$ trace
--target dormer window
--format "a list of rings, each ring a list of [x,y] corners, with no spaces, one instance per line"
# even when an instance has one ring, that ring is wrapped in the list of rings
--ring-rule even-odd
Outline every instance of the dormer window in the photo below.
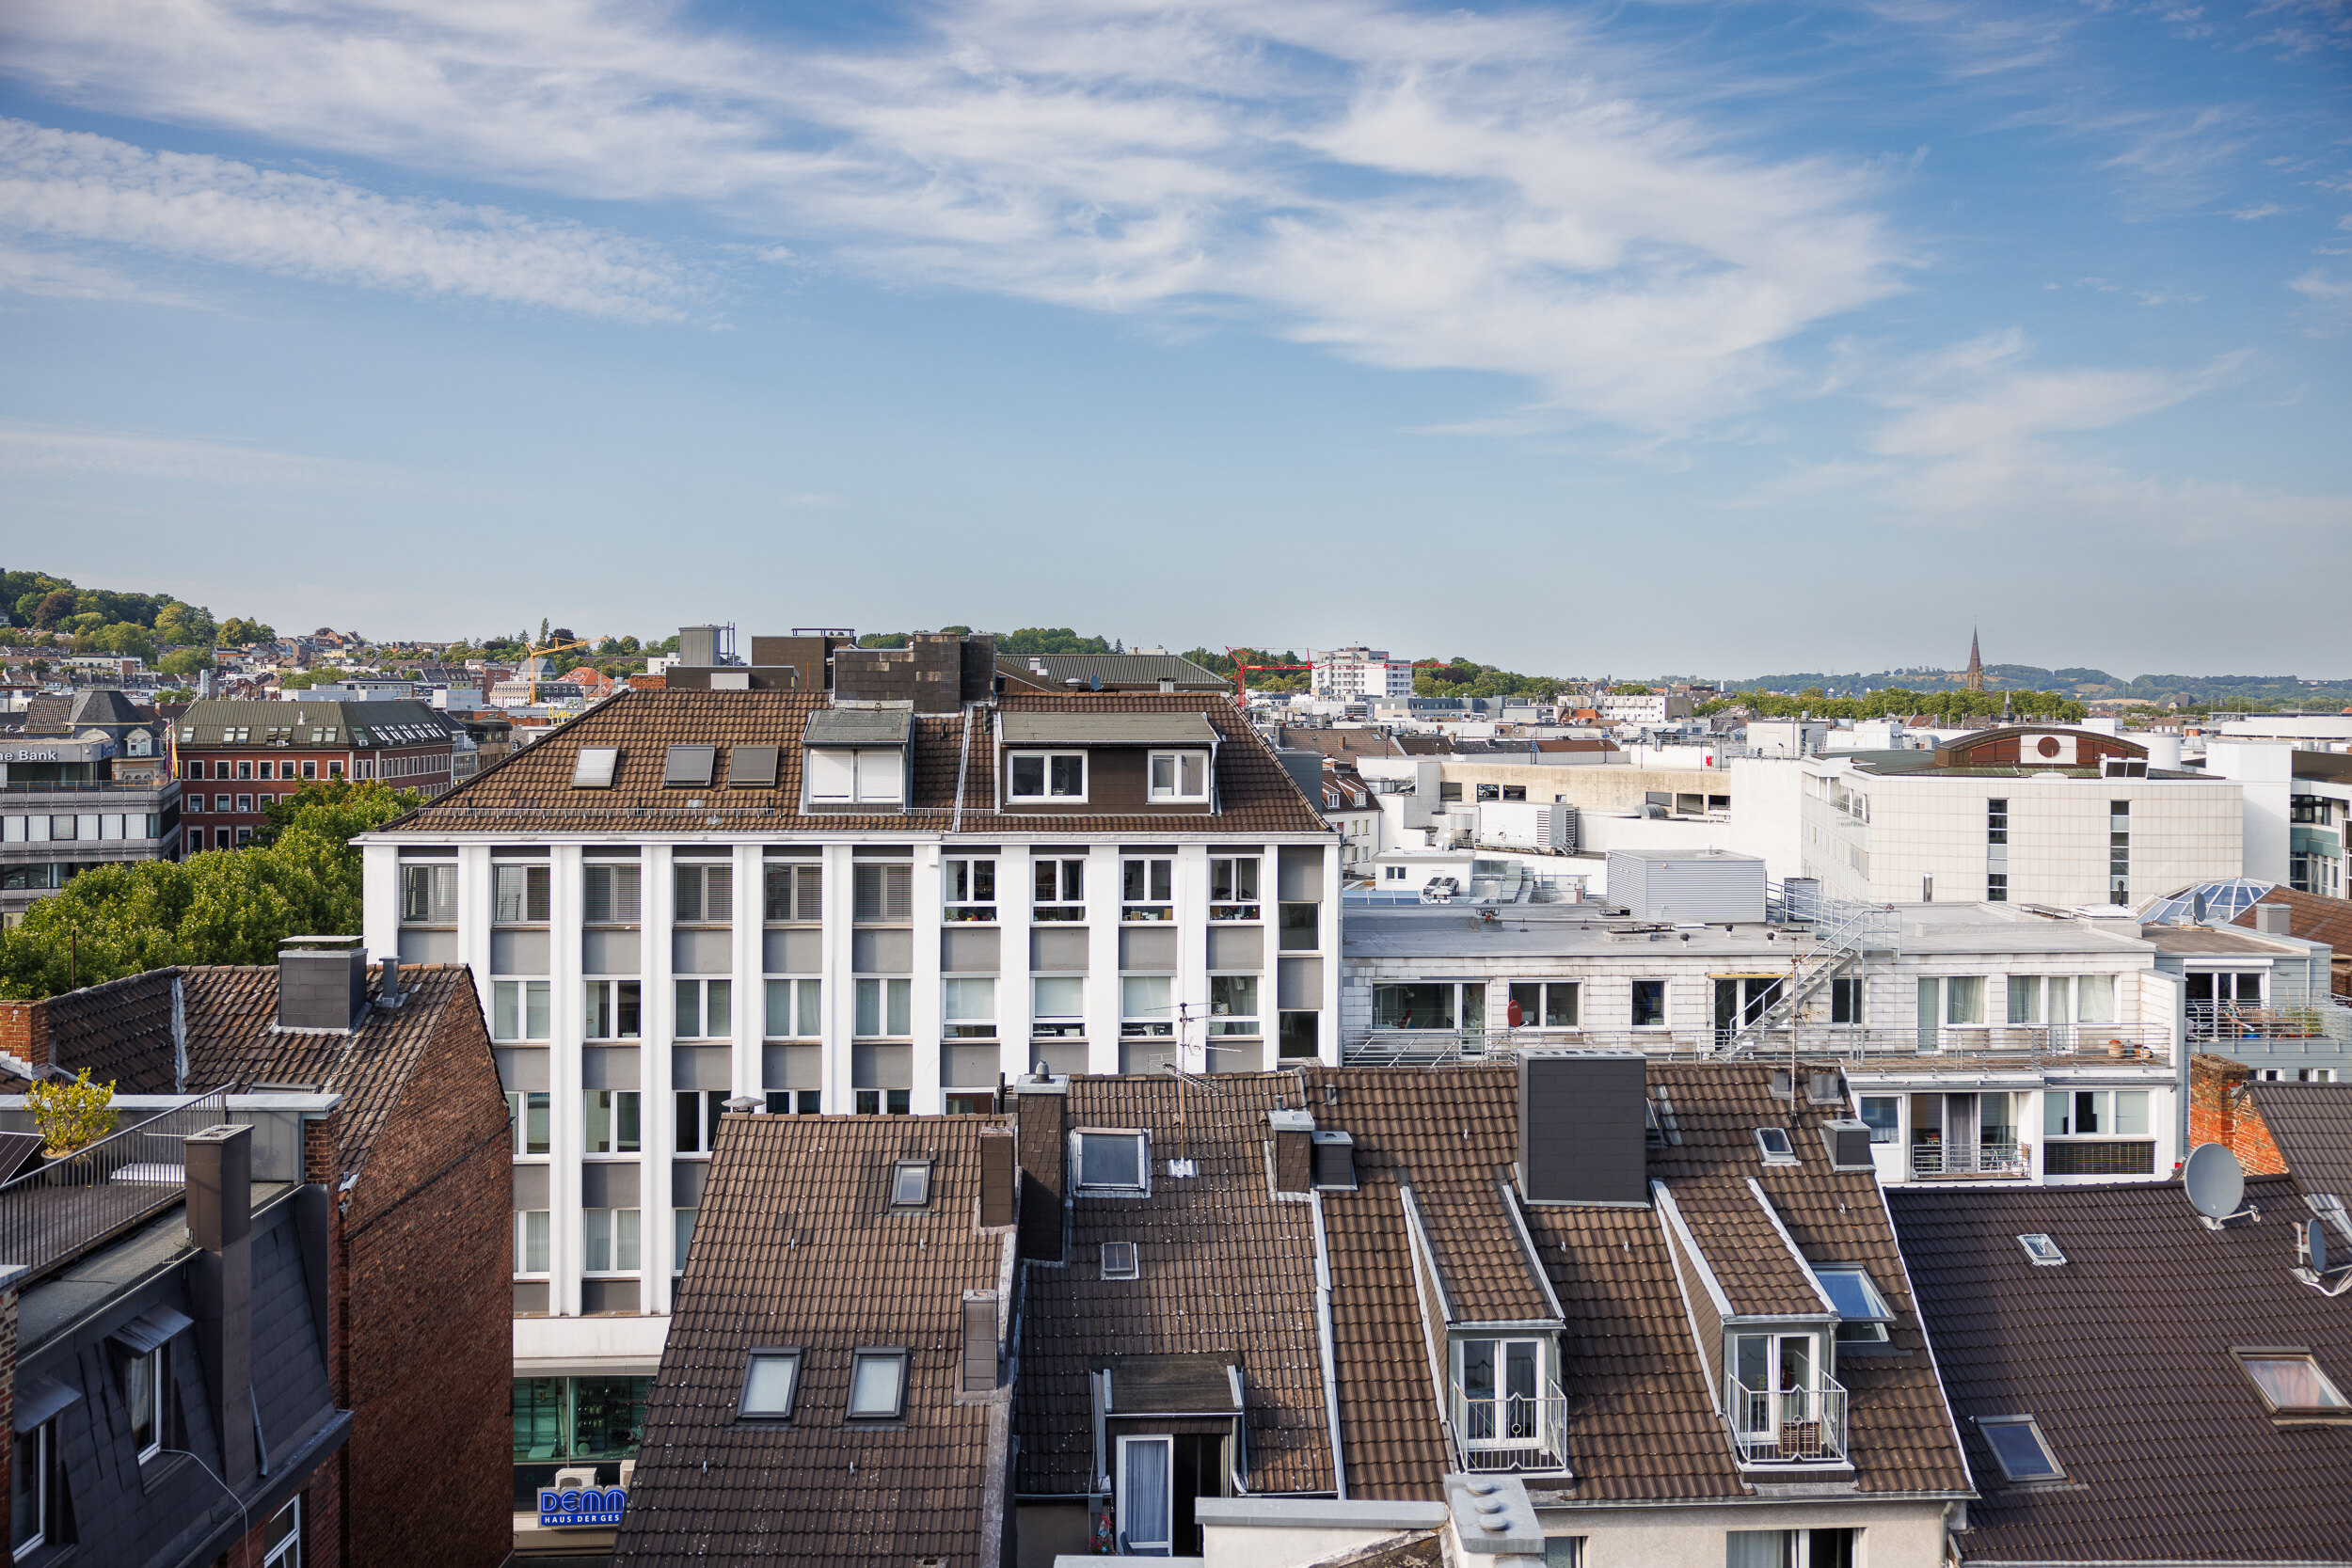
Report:
[[[1148,757],[1148,794],[1152,801],[1205,801],[1208,797],[1207,753],[1195,752],[1152,752]]]
[[[876,749],[824,748],[806,751],[807,800],[812,804],[902,805],[903,801],[903,752],[897,748]]]
[[[1060,801],[1081,803],[1087,800],[1087,757],[1084,752],[1027,752],[1009,754],[1008,799],[1016,801]]]

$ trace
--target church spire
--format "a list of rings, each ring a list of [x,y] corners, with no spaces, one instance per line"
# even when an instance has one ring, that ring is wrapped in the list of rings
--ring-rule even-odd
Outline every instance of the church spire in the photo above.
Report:
[[[1984,689],[1984,675],[1980,656],[1977,629],[1972,627],[1971,651],[1964,677],[1966,690],[1980,691]]]

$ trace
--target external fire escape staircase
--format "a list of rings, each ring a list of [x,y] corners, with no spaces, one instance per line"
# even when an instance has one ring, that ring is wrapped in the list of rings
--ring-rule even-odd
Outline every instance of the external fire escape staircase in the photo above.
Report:
[[[1836,978],[1851,973],[1869,952],[1895,952],[1899,944],[1899,917],[1892,907],[1815,897],[1795,904],[1789,912],[1810,927],[1789,975],[1765,1008],[1724,1037],[1717,1054],[1731,1058],[1753,1051],[1793,1024],[1804,1006]]]

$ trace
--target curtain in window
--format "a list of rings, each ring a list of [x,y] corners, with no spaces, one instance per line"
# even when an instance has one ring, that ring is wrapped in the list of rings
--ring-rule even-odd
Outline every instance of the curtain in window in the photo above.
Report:
[[[1121,1501],[1121,1533],[1131,1547],[1168,1545],[1171,1538],[1170,1490],[1171,1441],[1164,1438],[1128,1440],[1124,1445],[1126,1472]]]
[[[1790,1531],[1730,1531],[1726,1537],[1726,1568],[1791,1568]]]
[[[2107,1023],[2115,1022],[2115,976],[2110,974],[2079,976],[2075,984],[2077,1021],[2088,1023]]]

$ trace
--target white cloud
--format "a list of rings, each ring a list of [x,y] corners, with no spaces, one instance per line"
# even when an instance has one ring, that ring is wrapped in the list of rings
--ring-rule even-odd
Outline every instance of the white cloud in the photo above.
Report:
[[[2303,313],[2309,330],[2315,336],[2333,336],[2352,322],[2352,281],[2329,276],[2323,269],[2316,268],[2290,281],[2289,287],[2305,297],[2309,304]]]
[[[0,50],[37,89],[82,104],[589,198],[686,202],[758,245],[780,241],[880,275],[1112,311],[1236,317],[1376,365],[1490,371],[1528,379],[1553,412],[1670,431],[1738,407],[1788,374],[1774,350],[1809,326],[1887,294],[1906,260],[1867,208],[1872,179],[1859,168],[1744,151],[1733,129],[1655,109],[1651,68],[1553,13],[1411,12],[1376,0],[1204,0],[1177,9],[1137,0],[971,0],[932,10],[886,44],[830,49],[685,29],[670,9],[589,0],[17,0],[0,22]]]
[[[32,248],[0,244],[0,293],[41,297],[193,307],[199,302],[179,292],[151,285],[104,267],[45,248]]]
[[[698,291],[683,268],[648,245],[576,225],[528,219],[490,207],[390,199],[337,181],[270,170],[219,157],[151,151],[111,138],[0,119],[0,228],[57,242],[103,245],[364,287],[538,306],[632,321],[681,319]],[[55,263],[32,279],[34,292],[100,288],[110,273],[70,261],[61,274]]]
[[[0,419],[0,472],[92,474],[257,487],[356,483],[376,475],[370,466],[285,452],[233,442]]]

